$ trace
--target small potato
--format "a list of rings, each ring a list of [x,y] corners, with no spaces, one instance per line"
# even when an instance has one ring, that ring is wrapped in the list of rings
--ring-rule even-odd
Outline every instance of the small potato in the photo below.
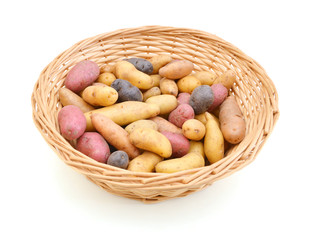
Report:
[[[190,141],[190,147],[188,152],[190,153],[191,152],[197,153],[201,155],[204,159],[205,158],[204,145],[202,141]]]
[[[214,100],[214,96],[210,86],[206,85],[201,85],[194,89],[189,100],[189,103],[193,109],[196,115],[206,112],[209,107],[210,107]]]
[[[125,80],[120,79],[116,79],[111,85],[111,87],[115,89],[118,93],[118,102],[131,101],[142,101],[143,99],[142,93],[141,92],[138,88],[134,86],[129,82]]]
[[[207,120],[205,115],[206,113],[205,111],[204,113],[196,115],[195,114],[195,119],[196,119],[203,123],[205,127]]]
[[[101,74],[100,74],[96,82],[104,83],[105,84],[109,86],[111,85],[114,80],[116,80],[116,78],[114,74],[109,72],[105,72]]]
[[[68,140],[73,140],[79,138],[84,132],[86,128],[86,120],[83,112],[77,106],[71,105],[67,105],[60,110],[58,114],[58,122],[60,127],[60,131],[63,137],[67,139]]]
[[[183,104],[189,104],[189,100],[191,95],[188,93],[180,93],[177,98],[178,104],[178,105]]]
[[[153,96],[149,98],[145,101],[146,103],[155,104],[159,106],[160,108],[160,114],[165,114],[169,113],[174,110],[177,106],[178,105],[176,97],[172,95],[162,94],[164,95],[154,96]]]
[[[187,60],[177,60],[169,63],[163,67],[159,69],[159,75],[166,78],[175,80],[178,79],[182,78],[188,75],[193,71],[194,67],[193,63]]]
[[[220,83],[224,85],[227,89],[227,90],[231,89],[234,84],[236,80],[236,75],[234,71],[232,70],[228,70],[216,78],[214,82],[212,83],[215,84]]]
[[[141,58],[131,58],[129,59],[124,59],[124,60],[129,62],[133,64],[137,70],[141,71],[142,72],[147,74],[151,74],[153,70],[153,66],[152,63],[145,59]]]
[[[142,119],[144,120],[138,120],[126,126],[125,129],[129,134],[134,130],[138,128],[149,128],[153,129],[157,131],[158,130],[158,126],[157,125],[154,121],[150,120]]]
[[[186,121],[185,121],[183,125],[182,126],[183,135],[187,138],[191,140],[197,141],[202,140],[205,134],[205,127],[203,123],[195,119],[190,119]]]
[[[171,157],[175,157],[176,158],[181,157],[187,154],[189,150],[190,144],[189,140],[181,134],[174,133],[166,131],[163,131],[162,134],[167,137],[171,144],[172,148],[172,153]]]
[[[190,119],[193,119],[195,115],[194,112],[193,108],[188,104],[181,104],[174,110],[170,113],[168,120],[175,125],[180,128],[181,128],[184,122]]]
[[[168,78],[164,78],[160,80],[160,90],[162,94],[168,94],[172,95],[176,97],[178,94],[178,87],[175,81],[174,80],[166,79]]]
[[[100,73],[106,73],[104,72],[113,73],[115,72],[115,65],[109,64],[107,64],[100,67]]]
[[[90,86],[84,89],[82,93],[82,98],[88,103],[94,106],[109,106],[114,104],[118,99],[118,92],[113,88],[105,85],[101,86],[102,85],[97,85],[95,86]]]
[[[185,92],[191,94],[196,87],[201,86],[201,82],[195,77],[190,75],[185,77],[184,77],[179,80],[178,79],[177,85],[180,93]]]
[[[99,162],[103,163],[107,163],[107,161],[110,155],[110,150],[108,144],[105,140],[99,133],[95,132],[85,132],[77,141],[76,149],[91,158]]]
[[[161,95],[161,91],[160,91],[159,87],[152,87],[152,88],[148,90],[143,93],[143,101],[145,101],[149,98],[153,96],[156,96]]]
[[[155,168],[155,165],[163,160],[164,159],[160,156],[154,153],[146,151],[143,152],[143,153],[129,162],[128,169],[129,171],[138,172],[153,172]]]
[[[182,134],[182,132],[181,128],[178,128],[178,127],[167,120],[159,116],[154,117],[149,119],[153,121],[157,124],[158,130],[160,132],[167,131],[179,134]]]
[[[159,69],[172,61],[172,59],[170,55],[157,55],[148,60],[152,63],[153,67],[153,70],[151,74],[157,74],[159,71]]]
[[[119,150],[112,153],[109,157],[107,161],[107,164],[113,166],[120,168],[125,169],[128,167],[129,162],[129,158],[126,152],[122,151]]]
[[[68,73],[65,79],[65,87],[76,93],[78,93],[94,82],[98,77],[100,72],[99,67],[95,62],[89,60],[85,60],[76,64]]]
[[[205,161],[203,157],[199,154],[194,152],[191,152],[180,158],[169,159],[169,160],[159,162],[155,167],[156,172],[159,173],[172,173],[186,170],[205,166]]]
[[[203,71],[199,71],[192,75],[193,76],[200,80],[202,85],[207,85],[211,86],[212,85],[214,81],[217,77],[213,72]]]
[[[228,94],[228,89],[225,87],[220,83],[216,84],[213,84],[211,87],[214,96],[214,100],[213,102],[210,106],[207,111],[210,112],[212,112],[214,110],[227,98]]]
[[[163,78],[158,74],[157,74],[150,75],[151,78],[153,82],[153,87],[159,87],[160,85],[160,80]]]
[[[157,131],[152,129],[146,128],[138,128],[131,132],[132,133],[128,136],[132,144],[137,147],[141,149],[155,153],[162,157],[167,158],[171,156],[172,154],[172,149],[170,141],[164,135]]]
[[[63,106],[72,105],[74,105],[80,108],[83,113],[90,111],[94,109],[95,108],[83,100],[80,96],[70,90],[66,88],[61,88],[59,91],[59,95],[60,101]]]

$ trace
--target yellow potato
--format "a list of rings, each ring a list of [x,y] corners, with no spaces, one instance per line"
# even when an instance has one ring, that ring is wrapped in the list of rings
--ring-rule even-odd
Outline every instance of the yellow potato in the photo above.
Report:
[[[158,105],[154,104],[150,104],[137,101],[125,101],[127,102],[118,103],[111,106],[101,108],[97,109],[84,113],[87,123],[86,131],[96,131],[92,124],[90,116],[94,113],[99,113],[104,115],[112,120],[116,123],[121,126],[126,125],[138,120],[152,117],[156,116],[160,113],[160,109]]]
[[[156,123],[151,120],[148,120],[144,119],[142,120],[138,120],[126,126],[125,129],[129,134],[134,130],[138,128],[149,128],[153,129],[157,131],[158,127]]]
[[[215,84],[220,83],[224,85],[228,90],[231,89],[234,84],[234,83],[236,80],[236,75],[234,71],[232,70],[228,70],[216,78],[213,84]]]
[[[159,75],[166,78],[175,80],[178,79],[182,78],[188,75],[193,71],[194,67],[193,63],[191,61],[185,60],[174,60],[163,67],[159,69]]]
[[[74,105],[80,108],[83,113],[90,111],[94,109],[95,108],[83,100],[80,96],[70,90],[66,88],[61,88],[59,91],[59,95],[60,101],[63,106],[72,105]]]
[[[199,154],[194,152],[191,152],[180,158],[171,159],[159,162],[155,167],[156,172],[161,173],[172,173],[180,171],[182,171],[190,169],[197,168],[205,166],[205,161],[203,157]]]
[[[159,106],[160,110],[160,114],[165,114],[169,113],[176,108],[178,104],[175,96],[166,94],[162,94],[164,95],[153,96],[149,98],[144,102],[149,103],[157,104]]]
[[[186,121],[185,121],[182,126],[182,132],[185,137],[191,140],[199,141],[199,140],[203,139],[203,138],[205,134],[205,127],[203,123],[196,119],[190,119]]]
[[[163,160],[164,159],[160,156],[154,153],[146,151],[145,150],[142,154],[130,161],[127,169],[134,172],[153,172],[155,168],[155,165]]]
[[[176,97],[178,94],[178,87],[175,81],[174,80],[166,79],[168,78],[164,78],[160,80],[160,90],[162,94],[168,94],[172,95]]]
[[[172,61],[172,59],[170,55],[157,55],[155,56],[150,59],[149,58],[149,62],[151,62],[153,66],[153,70],[152,74],[157,74],[160,68],[164,66],[170,62]]]
[[[190,141],[190,147],[188,152],[190,153],[191,152],[197,153],[201,155],[204,159],[205,158],[204,145],[202,141]]]
[[[120,61],[116,63],[115,68],[115,74],[117,78],[129,81],[131,84],[139,88],[144,90],[149,89],[153,87],[154,83],[151,77],[148,75],[136,69],[134,65],[131,63],[127,61]]]
[[[158,74],[157,74],[150,75],[151,78],[153,82],[153,87],[159,87],[160,83],[160,80],[163,78]]]
[[[109,73],[113,73],[115,70],[115,65],[111,65],[107,64],[108,65],[103,65],[100,69],[100,73],[109,72]]]
[[[170,141],[164,135],[157,131],[149,128],[138,128],[131,132],[129,136],[130,139],[132,144],[137,147],[141,149],[149,151],[157,154],[162,157],[167,158],[171,156],[172,154],[172,147]]]
[[[181,92],[186,92],[191,94],[195,88],[201,85],[202,85],[200,80],[193,76],[189,75],[189,76],[184,77],[180,79],[177,83],[177,85],[180,93]]]
[[[98,82],[103,83],[109,86],[110,86],[113,81],[117,79],[116,78],[114,74],[109,72],[105,72],[101,74],[100,74],[97,80],[95,81]]]
[[[152,87],[152,88],[148,90],[143,93],[143,101],[145,101],[149,98],[153,96],[157,96],[161,94],[161,92],[159,88],[160,87]]]
[[[112,105],[117,101],[118,97],[118,93],[115,89],[105,85],[93,85],[95,86],[90,86],[84,89],[82,93],[82,98],[88,103],[94,106],[108,106]]]
[[[207,113],[206,112],[206,117],[207,121],[206,126],[206,131],[204,139],[204,148],[205,154],[209,162],[212,164],[218,161],[224,157],[224,138],[220,129],[220,128],[215,119],[211,114]]]
[[[205,126],[207,121],[206,116],[206,112],[198,115],[195,115],[195,119],[200,120],[198,121],[202,122]],[[219,119],[214,115],[210,113],[209,113],[216,121],[218,125],[220,124],[219,121]]]
[[[193,76],[200,80],[202,85],[209,85],[211,86],[214,82],[214,81],[217,77],[213,72],[205,71],[199,71],[192,75]]]

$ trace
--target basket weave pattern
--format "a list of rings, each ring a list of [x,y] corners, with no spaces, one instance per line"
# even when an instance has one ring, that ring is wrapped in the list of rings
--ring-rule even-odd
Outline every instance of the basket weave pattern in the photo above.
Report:
[[[123,29],[108,33],[101,34],[84,40],[77,43],[56,57],[41,73],[34,87],[32,96],[33,118],[36,126],[46,141],[50,146],[65,163],[84,175],[90,180],[107,191],[125,197],[150,202],[154,202],[178,197],[182,197],[205,188],[214,182],[229,175],[242,168],[254,160],[272,131],[275,124],[279,117],[278,98],[277,92],[273,83],[264,70],[258,63],[231,44],[216,36],[202,31],[192,29],[156,26],[146,26],[135,28]],[[170,174],[148,173],[136,173],[99,163],[75,150],[73,143],[66,140],[60,134],[57,119],[58,112],[62,107],[59,101],[58,91],[63,85],[67,72],[77,63],[86,59],[95,61],[100,67],[128,57],[150,58],[157,54],[169,54],[176,59],[186,59],[194,63],[196,71],[201,70],[213,71],[217,76],[229,68],[236,72],[237,80],[231,91],[235,96],[244,115],[247,129],[246,136],[241,143],[231,148],[223,159],[214,164],[200,168]]]

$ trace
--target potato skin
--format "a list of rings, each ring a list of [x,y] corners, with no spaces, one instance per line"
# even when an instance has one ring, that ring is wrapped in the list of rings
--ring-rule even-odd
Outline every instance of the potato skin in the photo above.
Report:
[[[95,85],[93,86],[89,86],[83,90],[82,94],[82,98],[88,103],[94,106],[109,106],[114,104],[118,99],[118,93],[114,88],[104,85]]]
[[[232,70],[228,70],[216,78],[213,84],[215,84],[220,83],[224,85],[228,90],[231,89],[234,84],[234,83],[236,80],[236,75],[234,71]]]
[[[184,77],[177,81],[177,85],[180,93],[185,92],[191,94],[196,87],[201,86],[201,82],[195,77],[190,75],[188,76]]]
[[[214,97],[213,92],[210,86],[206,85],[202,85],[197,87],[193,90],[193,91],[189,100],[189,104],[193,109],[196,115],[206,112],[209,107],[211,106],[214,101]]]
[[[175,96],[166,94],[161,94],[163,95],[153,96],[149,98],[144,102],[148,103],[155,104],[159,106],[160,110],[160,114],[165,114],[169,113],[174,110],[177,106],[178,105],[177,100]]]
[[[203,71],[199,71],[192,75],[193,76],[200,80],[202,85],[207,85],[211,86],[214,82],[217,77],[213,72]]]
[[[182,78],[188,75],[193,71],[194,67],[193,63],[187,60],[177,60],[169,63],[163,67],[159,69],[159,75],[166,78],[175,80],[178,79]]]
[[[159,116],[154,117],[149,119],[151,120],[157,124],[158,130],[160,132],[165,131],[174,132],[172,133],[182,134],[182,130],[172,123],[165,119]]]
[[[145,101],[149,98],[153,96],[156,96],[161,95],[161,91],[160,91],[159,87],[153,87],[143,93],[143,101]]]
[[[167,55],[157,55],[155,56],[154,56],[150,59],[148,60],[152,63],[153,67],[153,70],[151,74],[156,74],[158,73],[160,68],[171,62],[172,60],[171,56]]]
[[[66,88],[61,88],[59,91],[59,95],[60,101],[63,106],[72,105],[74,105],[80,108],[83,113],[93,110],[95,108],[83,100],[80,96],[70,90]]]
[[[168,120],[175,125],[180,128],[181,128],[184,122],[190,119],[193,119],[195,115],[194,112],[193,108],[188,104],[181,104],[174,110],[169,114],[169,116]]]
[[[133,64],[137,70],[141,71],[142,72],[147,74],[151,74],[153,70],[153,66],[152,63],[145,59],[141,58],[130,58],[128,59],[124,59],[124,60],[129,62]]]
[[[96,81],[96,82],[103,83],[109,86],[110,86],[113,81],[117,79],[116,78],[114,74],[109,72],[103,72],[105,73],[101,73]]]
[[[143,100],[143,96],[141,92],[138,88],[134,86],[129,82],[125,80],[120,79],[116,79],[111,85],[111,87],[115,89],[118,93],[118,102],[131,101],[141,101]]]
[[[205,127],[203,123],[198,120],[194,119],[190,119],[186,121],[185,121],[183,125],[182,126],[183,135],[187,138],[191,140],[197,141],[202,140],[205,134]]]
[[[158,163],[155,167],[156,172],[161,173],[172,173],[186,170],[205,166],[205,161],[203,157],[199,154],[194,152],[191,152],[180,158],[168,159],[170,160],[163,161]]]
[[[190,153],[191,152],[197,153],[201,155],[204,159],[205,158],[204,145],[202,141],[190,141],[190,147],[188,152]]]
[[[170,141],[172,148],[172,153],[171,157],[176,158],[182,157],[183,156],[187,154],[189,150],[190,144],[189,140],[184,136],[181,134],[174,133],[167,131],[162,131],[161,133],[165,136],[166,136],[169,141]]]
[[[162,78],[160,81],[160,90],[162,94],[168,94],[172,95],[176,97],[178,94],[178,87],[175,81],[173,80],[168,79],[166,78]]]
[[[147,128],[138,128],[131,132],[129,136],[131,143],[135,146],[141,149],[149,151],[157,154],[162,157],[167,158],[171,156],[172,154],[172,149],[170,141],[162,134],[159,132],[155,130]]]
[[[77,141],[76,149],[91,158],[99,162],[103,163],[107,163],[110,154],[110,150],[108,144],[105,140],[99,133],[95,132],[85,132]]]
[[[150,75],[151,78],[153,82],[153,87],[159,87],[160,85],[160,80],[163,78],[158,74],[157,74]]]
[[[138,120],[126,126],[125,129],[129,134],[134,130],[138,128],[149,128],[153,129],[157,131],[158,130],[158,126],[157,125],[154,121],[145,119],[141,120]]]
[[[232,95],[226,98],[226,99],[220,106],[219,118],[221,130],[225,140],[232,144],[236,144],[240,142],[244,139],[246,132],[246,126],[244,118],[239,106],[238,105],[234,96]]]
[[[126,152],[120,150],[113,152],[109,157],[106,164],[120,168],[125,169],[128,167],[129,162],[129,158]]]
[[[65,87],[76,93],[78,93],[94,82],[98,77],[100,72],[99,67],[95,62],[89,60],[85,60],[76,64],[68,73],[65,79]]]
[[[130,161],[127,169],[130,171],[137,172],[153,172],[155,168],[155,165],[163,160],[164,159],[160,156],[154,153],[148,151],[144,151],[142,154]]]
[[[64,138],[68,140],[73,140],[79,138],[84,132],[86,128],[86,120],[83,112],[77,106],[71,105],[67,105],[60,110],[58,114],[58,122],[60,127],[60,131]]]
[[[214,97],[213,103],[210,105],[207,111],[210,112],[214,111],[227,97],[228,95],[228,89],[225,87],[220,83],[216,84],[213,84],[211,87]]]
[[[191,95],[188,93],[179,93],[178,98],[177,96],[178,105],[183,104],[189,104],[189,100]]]

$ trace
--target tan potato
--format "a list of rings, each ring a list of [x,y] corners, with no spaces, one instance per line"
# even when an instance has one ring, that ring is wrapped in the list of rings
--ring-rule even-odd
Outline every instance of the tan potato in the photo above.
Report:
[[[191,152],[180,158],[169,159],[169,160],[159,162],[155,167],[155,171],[159,173],[172,173],[186,170],[205,166],[205,161],[203,157],[199,154],[194,152]]]
[[[155,168],[155,165],[163,160],[164,159],[160,156],[154,153],[146,151],[145,150],[142,154],[130,161],[127,169],[130,171],[137,172],[153,172]]]
[[[150,104],[137,101],[125,101],[127,102],[117,103],[111,106],[101,108],[97,109],[84,113],[87,123],[86,131],[96,131],[92,124],[90,117],[93,113],[99,113],[109,118],[119,125],[122,126],[126,125],[138,120],[152,117],[156,116],[160,113],[160,109],[158,105],[154,104]]]
[[[205,154],[209,162],[212,164],[218,161],[224,157],[224,138],[218,124],[217,123],[213,116],[207,112],[206,113],[206,117],[207,121],[206,126],[206,131],[204,139],[204,148]]]
[[[176,108],[178,104],[177,101],[176,97],[172,95],[162,94],[164,95],[154,96],[153,96],[149,98],[144,102],[149,103],[150,103],[158,105],[160,109],[160,114],[165,114],[169,113]]]
[[[106,73],[104,72],[113,73],[115,72],[115,64],[107,64],[100,67],[100,73]]]
[[[152,88],[148,90],[143,93],[143,101],[145,101],[149,98],[153,96],[156,96],[161,95],[161,91],[160,91],[159,87],[152,87]]]
[[[98,82],[103,83],[109,86],[111,85],[114,80],[116,80],[116,78],[114,74],[109,72],[105,72],[101,74],[100,74],[97,80],[95,81]]]
[[[236,144],[240,142],[244,139],[246,131],[246,126],[244,118],[242,113],[236,101],[235,96],[231,95],[221,104],[220,108],[219,117],[221,130],[225,140],[232,144]]]
[[[178,128],[178,127],[167,120],[159,116],[155,116],[157,117],[153,117],[149,119],[153,121],[157,124],[158,128],[159,133],[160,132],[167,131],[175,133],[182,134],[182,132],[181,128]]]
[[[190,153],[191,152],[197,153],[201,155],[204,159],[205,158],[204,145],[202,141],[190,141],[190,147],[188,152]]]
[[[183,123],[182,128],[183,135],[187,138],[191,140],[197,141],[202,140],[205,134],[205,127],[203,123],[196,119],[190,119],[186,121]]]
[[[234,84],[236,80],[236,75],[234,71],[232,70],[228,70],[216,78],[213,84],[217,84],[220,83],[224,85],[228,90],[231,89]]]
[[[163,78],[158,74],[157,74],[150,75],[151,78],[153,82],[153,87],[159,87],[160,85],[160,80]]]
[[[168,78],[164,78],[160,80],[160,90],[162,94],[168,94],[172,95],[176,97],[178,94],[178,87],[175,81],[174,80],[166,79]]]
[[[157,55],[155,56],[154,56],[150,59],[148,60],[152,63],[153,67],[153,71],[152,74],[156,74],[158,73],[160,68],[171,62],[172,60],[171,56],[167,55]]]
[[[95,108],[83,100],[80,96],[70,90],[66,88],[61,88],[59,91],[59,95],[60,101],[63,106],[72,105],[79,107],[83,113],[93,110]]]
[[[129,134],[134,130],[138,128],[149,128],[153,129],[157,131],[158,129],[158,127],[156,123],[150,120],[142,119],[144,120],[138,120],[126,126],[125,129]]]
[[[200,71],[195,73],[191,76],[193,76],[200,80],[202,85],[207,85],[211,86],[214,82],[217,77],[213,72],[205,71]]]
[[[159,75],[166,78],[175,80],[178,79],[182,78],[188,75],[193,71],[194,67],[193,63],[187,60],[176,60],[169,63],[163,67],[159,69]]]
[[[118,93],[115,89],[105,85],[93,85],[95,86],[90,86],[84,89],[82,93],[82,98],[88,103],[94,106],[109,106],[114,104],[118,99]]]
[[[180,79],[177,83],[178,88],[180,93],[185,92],[191,94],[195,88],[202,85],[200,80],[193,76],[189,75],[189,76],[184,77]]]
[[[129,81],[131,84],[141,89],[145,90],[149,89],[153,87],[154,83],[151,77],[148,75],[136,69],[134,65],[131,63],[127,61],[120,61],[116,63],[115,68],[115,74],[117,78]]]
[[[164,135],[157,131],[152,129],[146,128],[138,128],[131,132],[129,136],[131,143],[135,146],[141,149],[149,151],[157,154],[162,157],[167,158],[171,156],[172,154],[172,147],[170,141]]]
[[[206,112],[198,115],[195,115],[195,119],[200,120],[198,121],[202,122],[205,126],[207,121],[206,116]],[[220,125],[219,120],[215,115],[211,114],[213,118],[214,118],[218,125]]]

